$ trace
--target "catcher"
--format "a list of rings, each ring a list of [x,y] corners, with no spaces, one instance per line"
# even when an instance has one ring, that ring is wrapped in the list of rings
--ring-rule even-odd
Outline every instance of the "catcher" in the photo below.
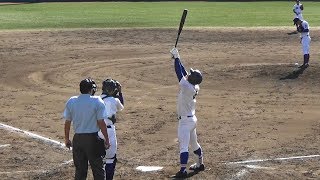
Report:
[[[301,33],[300,38],[300,42],[302,46],[303,57],[304,59],[303,64],[298,68],[305,69],[309,66],[309,60],[310,56],[309,54],[311,39],[309,30],[309,26],[308,22],[304,20],[300,20],[299,18],[295,18],[294,21],[294,22],[297,26],[298,32],[300,32]]]
[[[119,111],[123,110],[124,106],[123,107],[124,101],[121,90],[121,85],[118,81],[111,79],[106,79],[102,84],[102,90],[103,92],[100,97],[101,97],[104,102],[106,109],[108,118],[104,119],[105,123],[107,126],[107,133],[109,137],[109,141],[111,145],[110,149],[106,149],[106,155],[104,159],[105,168],[106,174],[106,180],[112,180],[114,175],[116,163],[117,161],[116,155],[117,149],[117,143],[115,126],[116,120],[116,113]],[[98,133],[101,138],[103,138],[103,135],[101,131]]]

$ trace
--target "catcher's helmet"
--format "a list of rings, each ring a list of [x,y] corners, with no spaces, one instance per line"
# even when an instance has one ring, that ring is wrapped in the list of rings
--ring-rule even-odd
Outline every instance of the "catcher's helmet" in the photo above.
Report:
[[[202,81],[202,75],[200,71],[196,69],[197,70],[193,70],[191,67],[190,71],[190,75],[188,76],[188,80],[191,84],[196,85],[201,83]]]
[[[102,82],[102,89],[103,93],[108,93],[106,94],[113,95],[109,93],[112,93],[116,88],[116,84],[114,80],[110,79],[106,79],[106,80]]]
[[[90,78],[87,78],[83,80],[80,83],[80,91],[82,94],[86,94],[86,93],[90,92],[91,89],[93,89],[93,94],[92,94],[93,96],[96,91],[96,86],[97,88],[95,81]]]

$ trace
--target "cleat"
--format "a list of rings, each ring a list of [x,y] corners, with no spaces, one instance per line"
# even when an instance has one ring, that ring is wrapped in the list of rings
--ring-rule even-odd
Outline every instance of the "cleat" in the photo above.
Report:
[[[198,171],[196,172],[203,171],[205,170],[205,168],[204,164],[202,164],[198,167],[196,163],[192,165],[191,165],[189,169],[189,170]]]
[[[188,174],[187,171],[182,171],[184,172],[179,171],[172,177],[177,178],[187,178]]]

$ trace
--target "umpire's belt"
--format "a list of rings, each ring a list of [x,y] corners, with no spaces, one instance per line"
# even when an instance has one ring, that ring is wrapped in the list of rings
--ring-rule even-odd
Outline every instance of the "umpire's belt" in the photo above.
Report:
[[[75,133],[75,135],[80,136],[94,136],[98,135],[98,132],[93,132],[95,133]]]
[[[191,115],[189,116],[185,116],[188,118],[193,117],[195,115]],[[178,117],[179,121],[182,117],[180,116]]]

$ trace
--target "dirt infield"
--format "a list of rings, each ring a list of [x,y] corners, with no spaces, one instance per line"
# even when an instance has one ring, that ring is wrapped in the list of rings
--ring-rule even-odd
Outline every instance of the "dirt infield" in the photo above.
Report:
[[[295,62],[302,62],[301,48],[298,34],[287,35],[294,28],[253,28],[247,29],[239,28],[227,29],[187,29],[183,31],[179,41],[180,54],[185,66],[197,68],[203,72],[204,78],[197,101],[198,133],[199,141],[204,150],[206,171],[193,175],[190,179],[314,179],[320,178],[319,154],[320,110],[320,88],[319,37],[313,36],[320,33],[320,29],[312,30],[311,59],[310,67],[301,74],[292,74]],[[122,82],[126,108],[120,113],[117,125],[117,133],[119,146],[118,153],[119,160],[114,179],[167,179],[179,169],[179,156],[176,131],[177,125],[175,110],[178,85],[169,51],[173,46],[176,36],[176,29],[77,29],[79,30],[25,31],[0,32],[0,84],[1,98],[0,123],[34,133],[64,143],[64,136],[62,116],[64,105],[70,96],[78,94],[78,85],[81,79],[89,76],[94,78],[99,85],[97,94],[101,94],[101,82],[109,76]],[[48,144],[22,133],[12,132],[4,128],[0,128],[1,139],[0,144],[1,179],[73,179],[74,170],[71,152]],[[163,171],[143,173],[134,169],[139,166],[163,166]],[[189,166],[193,161],[193,155],[190,154]]]

